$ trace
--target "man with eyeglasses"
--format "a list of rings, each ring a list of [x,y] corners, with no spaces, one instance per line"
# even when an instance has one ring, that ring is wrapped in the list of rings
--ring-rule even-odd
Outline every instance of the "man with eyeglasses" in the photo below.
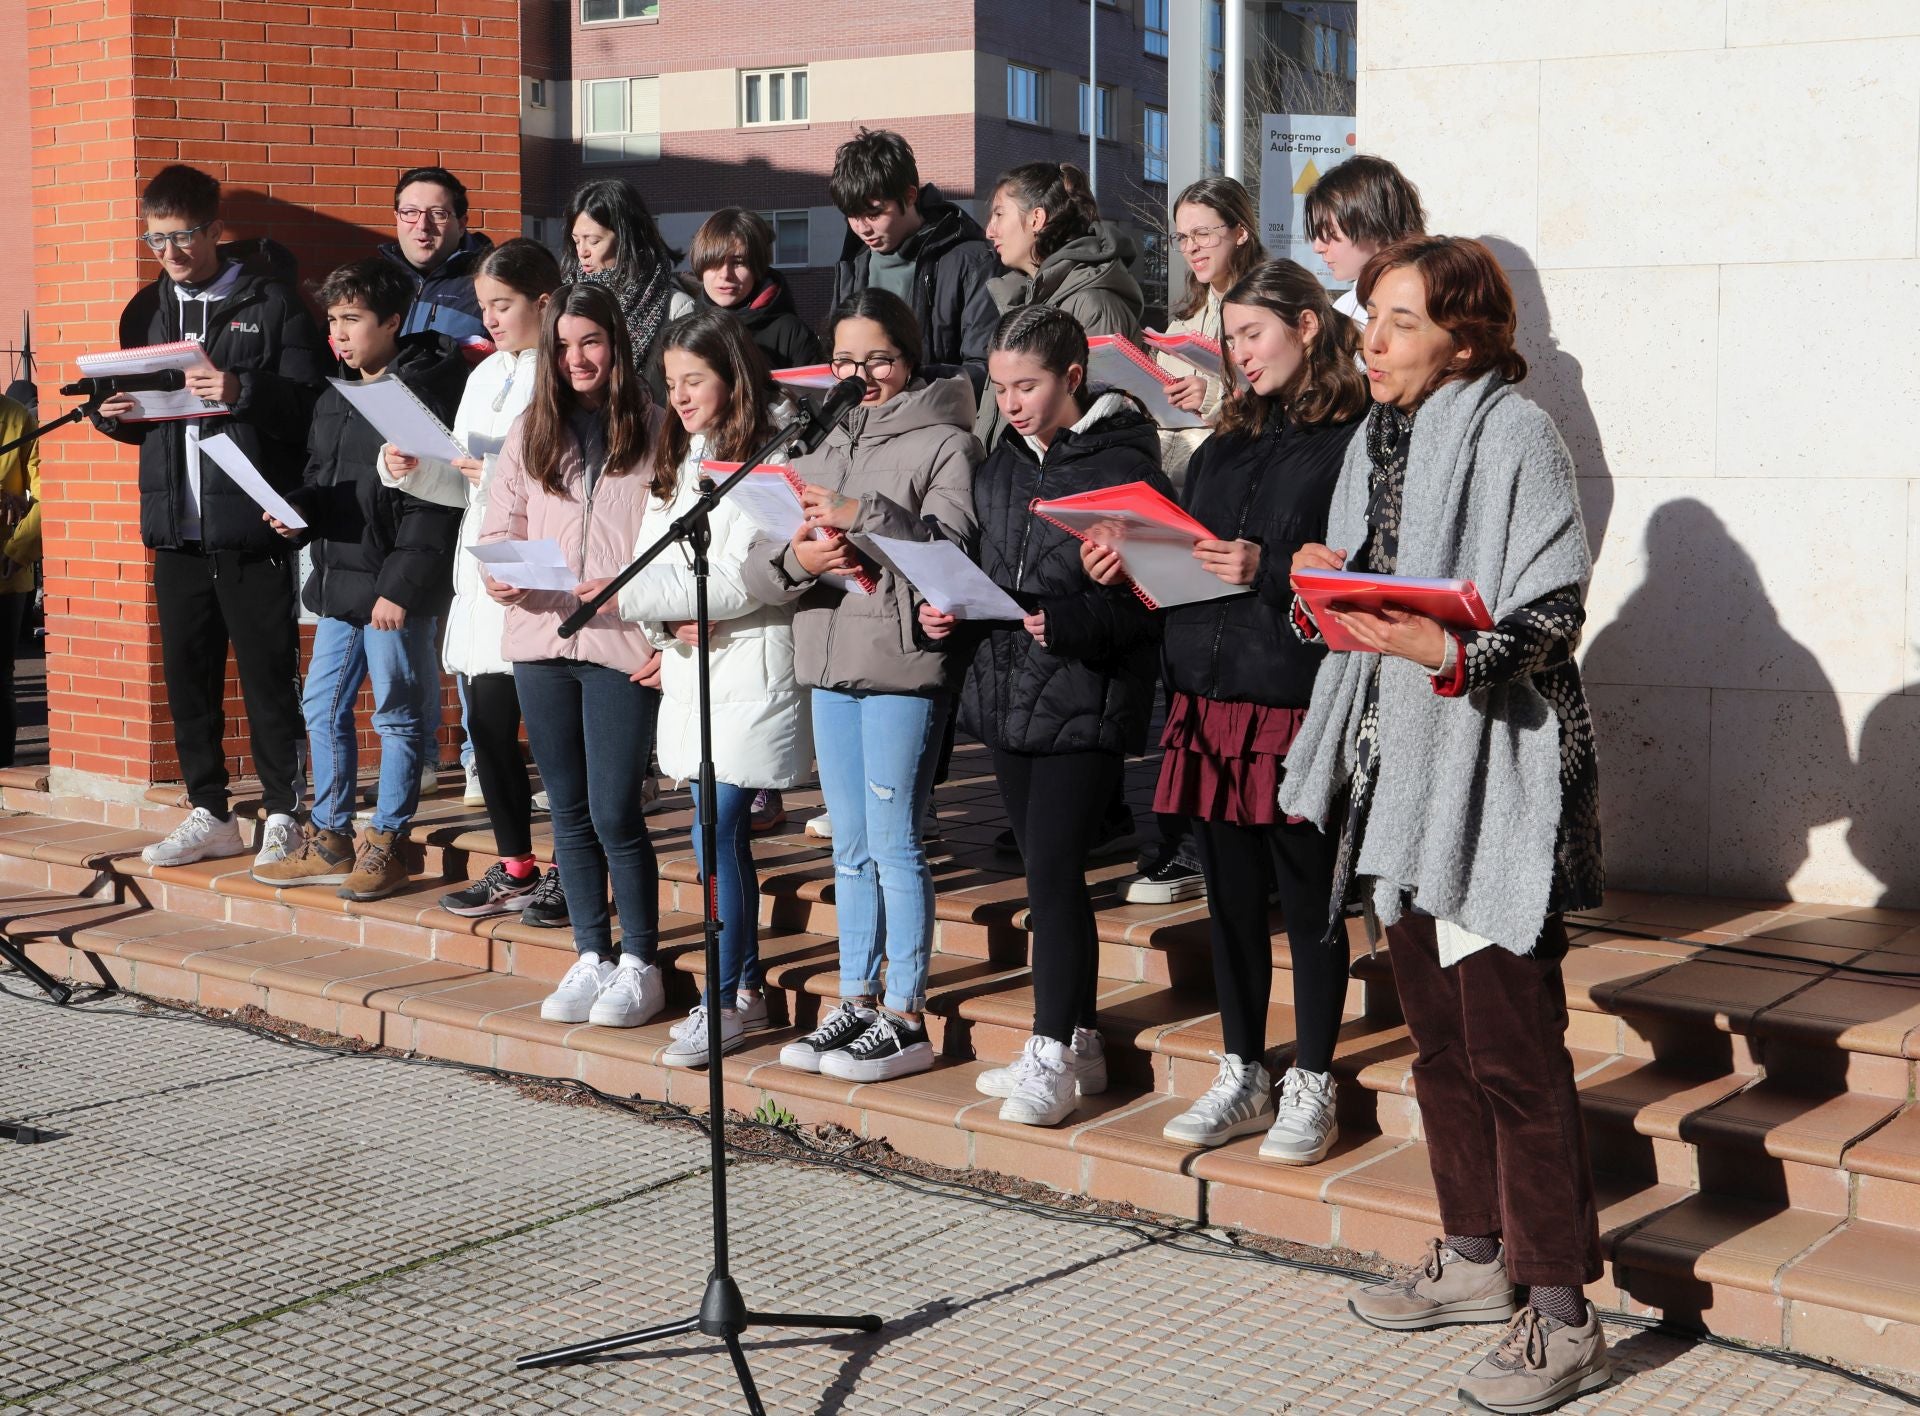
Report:
[[[139,446],[139,515],[142,540],[154,553],[154,583],[167,701],[191,813],[178,829],[142,852],[149,863],[172,866],[242,853],[246,846],[230,807],[223,701],[229,644],[237,663],[266,820],[257,861],[277,860],[295,843],[296,749],[305,732],[298,694],[298,641],[292,553],[262,518],[260,507],[200,447],[201,438],[223,433],[277,490],[288,491],[302,482],[309,423],[328,362],[318,330],[296,291],[291,253],[267,239],[223,244],[218,180],[189,166],[171,165],[159,172],[142,192],[143,244],[161,266],[159,278],[131,301],[121,321],[122,343],[134,346],[191,341],[200,345],[212,367],[186,374],[189,390],[226,408],[212,417],[172,421],[129,421],[136,402],[128,395],[109,397],[97,409],[95,424],[112,438]]]
[[[463,182],[442,166],[422,166],[401,173],[395,188],[396,240],[380,245],[378,254],[398,266],[414,284],[414,298],[400,329],[402,339],[428,332],[453,339],[474,363],[494,351],[474,291],[474,276],[493,244],[489,237],[467,229],[468,194]]]

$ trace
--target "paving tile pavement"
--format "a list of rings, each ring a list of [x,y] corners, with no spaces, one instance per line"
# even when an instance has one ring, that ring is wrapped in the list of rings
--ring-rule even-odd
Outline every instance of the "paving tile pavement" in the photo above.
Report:
[[[0,1404],[52,1416],[80,1413],[715,1413],[742,1410],[725,1354],[701,1339],[546,1372],[514,1372],[515,1354],[682,1316],[697,1301],[707,1264],[705,1145],[695,1134],[595,1108],[553,1105],[468,1075],[386,1059],[325,1057],[112,1000],[63,1011],[20,998],[11,977],[0,994],[0,1116],[30,1120],[56,1138],[0,1151],[0,1307],[10,1331],[0,1350]],[[1011,1211],[791,1162],[734,1167],[735,1265],[751,1305],[884,1314],[889,1326],[873,1337],[758,1330],[747,1344],[769,1411],[1054,1416],[1185,1413],[1453,1411],[1456,1376],[1492,1336],[1488,1329],[1406,1336],[1369,1330],[1346,1315],[1340,1280],[1151,1243],[1134,1232]],[[1621,1383],[1567,1409],[1576,1412],[1893,1412],[1900,1405],[1835,1378],[1662,1336],[1614,1331]]]

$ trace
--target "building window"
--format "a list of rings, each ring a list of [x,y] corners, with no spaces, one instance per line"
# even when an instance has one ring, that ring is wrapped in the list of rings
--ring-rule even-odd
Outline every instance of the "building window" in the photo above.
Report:
[[[1223,73],[1224,68],[1224,10],[1221,0],[1210,0],[1206,9],[1208,67],[1215,74]]]
[[[535,79],[529,81],[528,103],[530,107],[537,109],[544,109],[548,107],[547,85],[545,80]]]
[[[808,212],[804,210],[766,211],[760,213],[774,232],[772,263],[775,267],[806,267],[810,260]]]
[[[657,19],[659,14],[659,0],[581,0],[581,21],[588,24],[622,20],[645,19]]]
[[[659,118],[659,82],[657,77],[582,81],[582,161],[590,164],[657,160],[660,155]]]
[[[749,126],[807,122],[809,112],[808,69],[798,68],[740,72],[741,125]]]
[[[1207,123],[1206,132],[1205,167],[1208,175],[1220,175],[1224,168],[1223,145],[1223,130],[1221,122],[1217,120],[1211,120]]]
[[[1314,68],[1325,75],[1335,73],[1339,67],[1340,36],[1338,31],[1327,25],[1317,25],[1313,27],[1314,49]]]
[[[1102,140],[1114,140],[1117,132],[1115,113],[1115,91],[1110,85],[1100,85],[1098,97],[1099,115],[1099,126],[1098,137]],[[1081,136],[1089,135],[1089,87],[1084,81],[1078,84],[1078,131]]]
[[[1143,111],[1143,139],[1144,161],[1143,178],[1146,182],[1163,184],[1167,183],[1168,116],[1166,110],[1147,106]]]
[[[1168,20],[1168,0],[1144,0],[1143,13],[1144,49],[1147,54],[1166,58],[1169,51]]]
[[[1008,67],[1007,92],[1007,112],[1009,120],[1043,127],[1047,125],[1047,75],[1045,71],[1010,63]]]

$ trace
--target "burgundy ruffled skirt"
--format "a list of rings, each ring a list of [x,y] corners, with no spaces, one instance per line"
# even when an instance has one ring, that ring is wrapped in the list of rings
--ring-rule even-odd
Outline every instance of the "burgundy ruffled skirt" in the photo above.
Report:
[[[1274,825],[1284,819],[1277,804],[1277,792],[1284,773],[1284,759],[1306,716],[1306,708],[1282,708],[1243,702],[1224,702],[1175,692],[1170,697],[1161,743],[1165,751],[1153,805],[1155,811],[1244,826]]]

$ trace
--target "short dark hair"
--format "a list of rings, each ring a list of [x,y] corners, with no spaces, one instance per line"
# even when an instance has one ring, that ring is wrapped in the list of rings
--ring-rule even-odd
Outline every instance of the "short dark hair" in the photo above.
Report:
[[[837,148],[828,188],[835,206],[846,216],[864,215],[875,203],[890,200],[907,206],[909,196],[921,183],[913,149],[903,136],[888,130],[872,130],[862,127],[857,134]]]
[[[394,202],[397,209],[401,192],[416,181],[441,185],[449,194],[455,216],[464,222],[469,208],[467,187],[447,169],[436,164],[411,168],[401,174],[394,187]]]
[[[717,211],[704,222],[692,238],[688,254],[688,269],[696,276],[721,263],[736,245],[742,248],[747,262],[756,280],[763,280],[771,269],[773,234],[766,220],[757,213],[740,207],[728,207]]]
[[[170,217],[201,225],[219,217],[221,186],[220,182],[208,173],[184,164],[173,164],[164,168],[151,179],[142,192],[140,206],[142,217]]]
[[[677,263],[680,255],[667,245],[652,214],[637,189],[627,179],[605,178],[586,182],[573,193],[564,216],[562,272],[571,281],[582,276],[573,236],[574,224],[582,213],[614,233],[613,268],[637,274],[643,281],[655,261],[670,269]]]
[[[494,247],[483,259],[475,274],[502,282],[531,300],[553,292],[562,284],[558,262],[547,246],[528,238],[514,238]]]
[[[1337,231],[1351,241],[1380,248],[1404,239],[1425,234],[1425,213],[1416,187],[1391,161],[1372,155],[1359,153],[1325,172],[1305,197],[1304,225],[1311,239],[1330,240]]]
[[[380,320],[404,317],[411,303],[414,292],[413,282],[390,261],[379,258],[367,258],[340,266],[330,273],[315,292],[317,300],[323,310],[350,303],[364,304]]]
[[[1468,348],[1469,358],[1462,367],[1444,369],[1434,386],[1453,381],[1471,381],[1492,369],[1507,384],[1524,380],[1529,366],[1516,347],[1517,309],[1510,282],[1492,251],[1477,239],[1449,236],[1416,236],[1397,242],[1376,253],[1364,266],[1355,290],[1362,304],[1369,300],[1378,281],[1391,270],[1408,266],[1418,271],[1425,284],[1427,317],[1450,334],[1456,346]]]
[[[828,328],[830,341],[842,322],[853,319],[865,319],[879,324],[904,357],[913,371],[917,373],[924,363],[924,345],[919,324],[911,309],[900,297],[877,287],[869,287],[848,297],[833,311]]]

